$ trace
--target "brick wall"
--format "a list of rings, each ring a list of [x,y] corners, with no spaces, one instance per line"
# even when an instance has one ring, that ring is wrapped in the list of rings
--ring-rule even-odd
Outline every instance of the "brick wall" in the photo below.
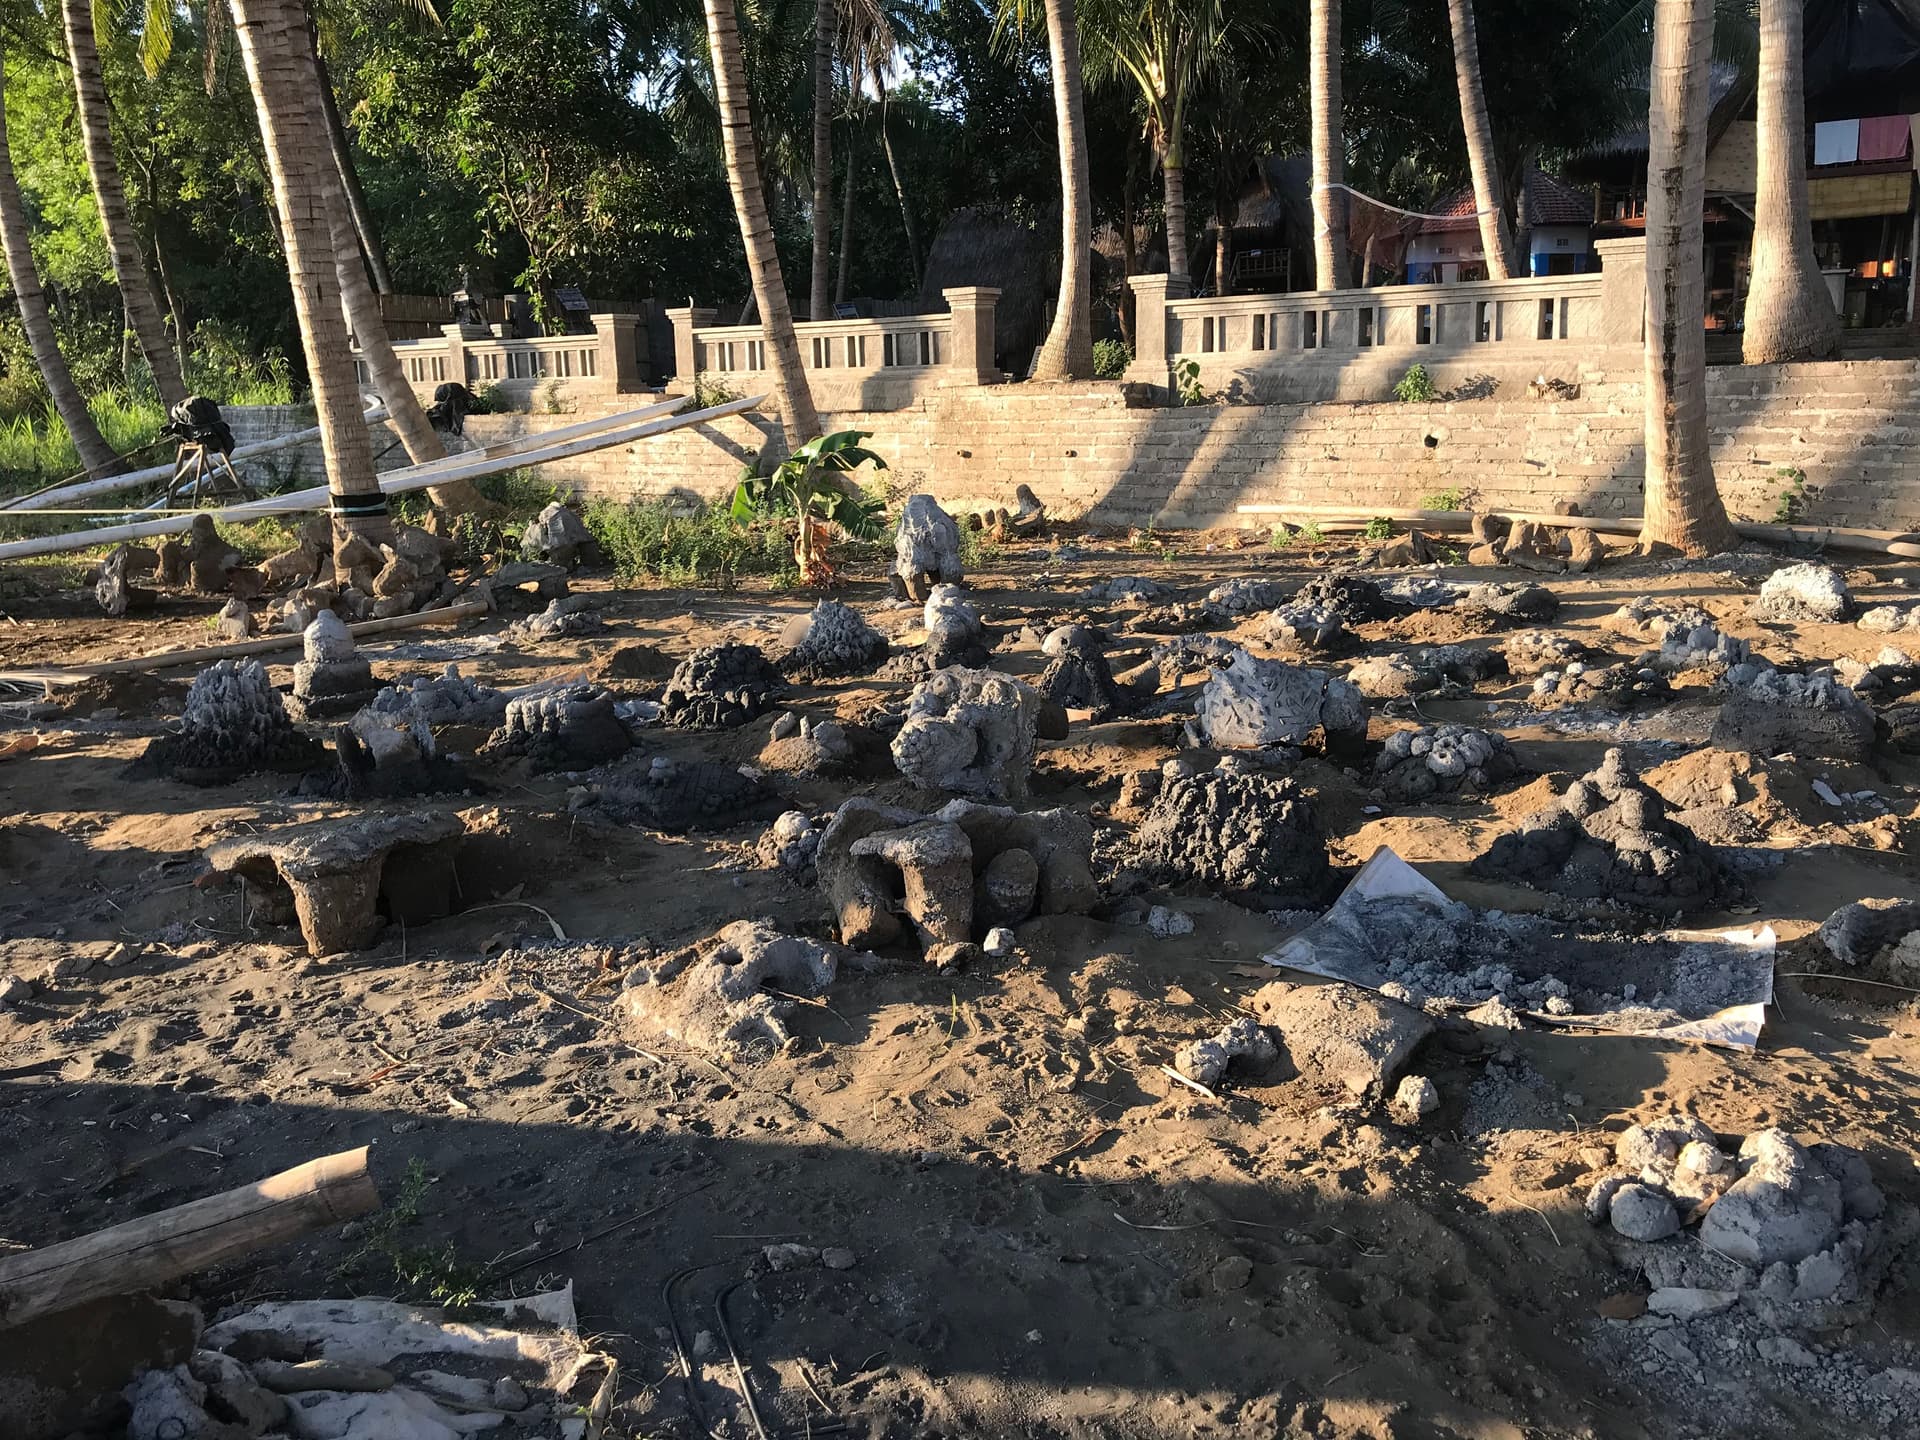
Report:
[[[956,388],[891,413],[831,413],[827,427],[869,429],[904,487],[929,490],[944,501],[1011,502],[1014,485],[1025,482],[1053,507],[1104,522],[1188,526],[1233,521],[1236,504],[1253,502],[1412,507],[1426,495],[1457,488],[1493,508],[1542,509],[1571,498],[1594,514],[1639,514],[1643,463],[1641,386],[1637,378],[1612,376],[1569,400],[1532,400],[1510,383],[1486,399],[1417,406],[1394,403],[1139,408],[1122,385],[1103,383]],[[1771,519],[1787,470],[1799,470],[1816,492],[1810,517],[1819,523],[1887,529],[1920,527],[1920,362],[1880,360],[1710,370],[1708,385],[1716,474],[1737,518]],[[778,427],[756,415],[675,433],[545,467],[548,478],[594,497],[717,497],[730,489],[743,463],[758,456]],[[576,421],[591,410],[567,416],[506,415],[469,418],[468,440],[482,445]],[[238,410],[231,415],[243,441],[291,429],[289,417]],[[318,452],[301,452],[302,484],[319,479]],[[382,467],[405,462],[396,446]]]

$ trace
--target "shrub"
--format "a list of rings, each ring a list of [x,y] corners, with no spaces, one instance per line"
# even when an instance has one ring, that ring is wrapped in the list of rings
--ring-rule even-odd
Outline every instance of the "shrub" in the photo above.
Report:
[[[1181,406],[1193,406],[1207,403],[1208,395],[1201,381],[1199,363],[1191,358],[1182,360],[1174,367],[1173,376],[1175,389]]]
[[[1120,379],[1133,359],[1132,351],[1123,341],[1115,339],[1095,341],[1093,348],[1094,377],[1104,379]]]
[[[741,575],[756,574],[789,578],[797,573],[784,527],[776,524],[739,525],[726,508],[705,506],[679,510],[656,501],[614,502],[600,500],[589,507],[584,520],[607,559],[623,579],[653,578],[672,584],[731,588]]]
[[[1384,517],[1373,517],[1366,524],[1362,533],[1364,538],[1370,541],[1384,541],[1390,539],[1393,533],[1392,521]]]
[[[1460,511],[1466,508],[1467,494],[1462,488],[1452,488],[1423,496],[1420,501],[1420,508],[1435,511]]]
[[[1404,403],[1428,403],[1438,394],[1430,375],[1424,364],[1415,363],[1409,367],[1403,376],[1393,387],[1394,395]]]

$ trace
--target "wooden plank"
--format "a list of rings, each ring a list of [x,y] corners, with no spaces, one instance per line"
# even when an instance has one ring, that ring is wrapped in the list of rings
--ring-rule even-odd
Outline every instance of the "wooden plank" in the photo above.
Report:
[[[149,1289],[257,1250],[377,1209],[381,1201],[367,1169],[368,1149],[364,1147],[311,1161],[258,1182],[146,1216],[83,1237],[0,1258],[0,1326],[17,1326],[88,1301]]]

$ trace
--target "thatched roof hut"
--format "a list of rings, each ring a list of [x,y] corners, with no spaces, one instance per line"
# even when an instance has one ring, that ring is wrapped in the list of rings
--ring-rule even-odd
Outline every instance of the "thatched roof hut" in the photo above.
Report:
[[[1060,212],[1053,206],[1028,220],[988,207],[970,207],[957,210],[938,230],[928,254],[919,301],[923,313],[944,308],[941,292],[945,288],[971,285],[997,287],[1001,292],[996,311],[995,357],[1003,369],[1022,375],[1035,348],[1043,341],[1059,285]]]

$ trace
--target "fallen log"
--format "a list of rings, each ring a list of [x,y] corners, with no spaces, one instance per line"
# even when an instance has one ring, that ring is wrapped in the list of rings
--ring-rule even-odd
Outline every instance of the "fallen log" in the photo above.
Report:
[[[272,652],[301,645],[304,637],[301,632],[285,632],[224,644],[76,666],[0,672],[0,681],[51,684],[75,683],[97,675],[157,670],[180,665],[204,665],[218,660]],[[489,608],[483,601],[469,601],[450,606],[353,624],[346,628],[355,640],[436,623],[445,623],[487,613]]]
[[[314,1160],[257,1182],[146,1216],[77,1239],[0,1258],[0,1327],[17,1326],[88,1301],[149,1289],[250,1252],[378,1209],[381,1200],[367,1170],[368,1149],[364,1147]]]

